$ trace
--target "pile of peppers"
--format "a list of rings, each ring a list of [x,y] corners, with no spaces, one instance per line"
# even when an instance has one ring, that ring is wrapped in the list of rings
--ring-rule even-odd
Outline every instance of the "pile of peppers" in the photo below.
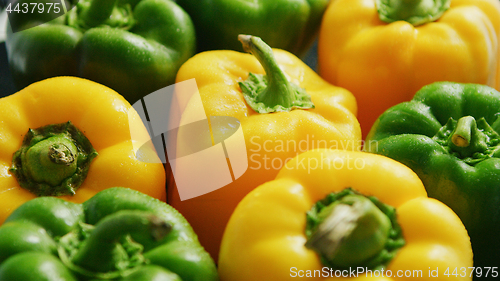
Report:
[[[111,89],[95,82],[75,77],[55,77],[32,84],[16,94],[0,99],[1,163],[3,172],[0,183],[0,281],[19,280],[134,280],[217,281],[218,275],[214,261],[200,244],[195,233],[183,216],[166,203],[165,172],[153,145],[147,142],[138,154],[134,150],[134,143],[149,139],[147,129],[137,113],[123,97]],[[131,139],[131,129],[136,133]]]
[[[500,119],[500,1],[496,0],[115,0],[64,0],[62,12],[25,12],[24,7],[56,6],[55,0],[9,1],[6,47],[9,67],[18,92],[0,100],[0,281],[166,280],[179,281],[277,281],[298,277],[322,280],[333,278],[377,279],[494,280],[500,278]],[[197,177],[193,170],[202,168],[192,143],[205,141],[203,132],[192,132],[191,122],[205,122],[210,132],[206,147],[218,147],[227,162],[229,184],[208,190],[200,180],[197,187],[206,193],[185,199],[181,178]],[[178,120],[163,120],[171,134],[158,133],[154,115],[136,109],[135,104],[149,105],[148,94],[176,88],[175,82],[196,81],[196,94],[153,106],[176,111]],[[217,116],[229,116],[239,124],[216,124]],[[318,69],[311,69],[304,61],[313,53]],[[167,151],[169,135],[175,137],[175,152]],[[241,127],[241,144],[229,138]],[[220,162],[205,170],[216,171]],[[171,130],[174,122],[184,125]]]

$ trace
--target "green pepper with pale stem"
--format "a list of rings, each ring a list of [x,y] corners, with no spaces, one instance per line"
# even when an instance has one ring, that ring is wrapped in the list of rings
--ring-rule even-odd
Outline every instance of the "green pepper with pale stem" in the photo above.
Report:
[[[466,227],[470,236],[474,255],[474,265],[480,267],[492,267],[500,265],[500,242],[497,237],[500,232],[500,161],[500,93],[491,87],[475,84],[465,84],[446,82],[438,82],[426,86],[419,90],[411,101],[399,104],[389,109],[378,118],[367,137],[365,150],[390,157],[408,166],[420,177],[430,197],[436,198],[446,204],[457,213]]]

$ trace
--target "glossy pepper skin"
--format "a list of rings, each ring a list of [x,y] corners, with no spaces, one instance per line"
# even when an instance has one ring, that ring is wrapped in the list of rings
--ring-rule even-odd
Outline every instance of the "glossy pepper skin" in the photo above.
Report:
[[[197,54],[182,66],[177,77],[178,82],[195,78],[206,115],[211,116],[230,116],[238,119],[242,128],[247,152],[248,168],[243,175],[226,186],[198,197],[182,201],[172,176],[168,185],[168,202],[183,214],[198,234],[202,244],[216,260],[224,228],[238,202],[250,191],[258,185],[274,178],[278,171],[285,162],[301,152],[316,147],[332,147],[351,150],[359,149],[361,135],[358,122],[355,117],[356,103],[352,95],[347,91],[327,83],[295,56],[286,51],[264,47],[262,41],[256,37],[244,36],[240,39],[259,59],[251,55],[232,51],[209,51]],[[289,97],[293,94],[286,89],[292,85],[305,90],[316,108],[286,110],[270,113],[257,113],[246,101],[238,82],[248,81],[249,73],[264,74],[264,70],[274,77],[269,82],[268,91],[264,98]],[[200,112],[192,99],[183,113],[182,120],[188,120]],[[187,142],[179,132],[178,143]],[[214,131],[214,135],[225,133]],[[259,63],[261,58],[264,66]],[[188,166],[185,173],[189,173]]]
[[[475,266],[497,266],[500,262],[498,254],[500,247],[497,234],[500,229],[500,180],[498,176],[500,164],[499,132],[500,128],[499,110],[500,106],[500,93],[494,89],[483,85],[438,82],[421,88],[411,101],[399,104],[389,109],[378,118],[367,138],[367,143],[372,144],[365,147],[367,151],[384,155],[394,159],[410,167],[422,180],[430,197],[438,199],[453,209],[462,220],[470,235],[474,254]]]
[[[298,56],[303,56],[314,40],[318,33],[321,19],[330,0],[268,0],[246,1],[218,0],[175,0],[178,4],[186,10],[191,17],[195,25],[198,39],[198,51],[226,49],[242,51],[241,44],[234,40],[239,34],[251,34],[261,38],[272,47],[286,50]]]
[[[159,89],[174,83],[176,73],[182,63],[194,54],[196,46],[195,30],[191,19],[180,7],[170,0],[80,0],[73,9],[66,14],[47,23],[14,33],[8,32],[6,43],[9,64],[16,86],[20,89],[34,82],[56,76],[76,76],[89,79],[107,86],[120,93],[132,104],[140,98]],[[36,23],[41,14],[35,13],[27,17],[23,14],[12,13],[9,17],[16,19],[20,28]],[[22,1],[27,2],[46,2],[42,0],[34,1]]]
[[[402,231],[404,242],[385,266],[372,265],[371,270],[384,270],[385,275],[378,280],[399,280],[396,276],[398,270],[422,271],[421,276],[407,279],[427,278],[429,268],[441,270],[437,280],[472,280],[468,277],[443,276],[444,268],[467,267],[472,266],[472,251],[466,230],[457,215],[444,204],[427,196],[423,185],[415,173],[405,166],[389,158],[369,153],[337,150],[315,149],[299,155],[287,163],[275,179],[257,187],[242,200],[232,215],[224,234],[218,264],[221,281],[289,280],[293,277],[307,277],[311,280],[330,280],[330,269],[355,271],[360,267],[366,269],[360,258],[381,238],[376,236],[379,225],[374,229],[370,229],[372,219],[361,216],[353,233],[359,229],[358,235],[342,234],[348,227],[333,228],[331,233],[326,232],[325,236],[333,234],[332,242],[340,238],[339,251],[334,255],[345,255],[337,264],[348,259],[353,263],[339,267],[327,266],[314,248],[306,232],[314,206],[318,206],[317,202],[350,187],[362,196],[373,196],[393,210],[400,229],[396,228],[392,231]],[[330,215],[340,210],[353,216],[349,209],[349,202],[337,205],[332,209]],[[357,249],[344,252],[342,241],[356,241]],[[367,273],[361,273],[350,277],[365,279]],[[352,221],[343,213],[338,218]],[[323,243],[321,249],[330,247],[330,243]],[[370,211],[364,214],[374,215]]]
[[[403,2],[407,4],[419,3],[432,5],[450,1],[435,1],[333,0],[325,13],[319,34],[318,51],[319,74],[329,82],[349,90],[354,94],[358,102],[358,119],[362,127],[363,137],[365,137],[378,116],[390,107],[399,103],[411,100],[415,92],[425,85],[439,81],[448,81],[484,84],[500,90],[500,11],[500,0],[452,0],[448,10],[432,22],[420,23],[416,26],[404,20],[398,20],[390,23],[380,20],[376,2],[396,3]],[[411,13],[409,7],[402,12]]]
[[[101,280],[162,280],[185,281],[217,281],[218,277],[214,262],[200,245],[194,232],[185,219],[175,209],[163,202],[137,191],[126,188],[114,187],[100,192],[81,204],[71,203],[55,197],[42,197],[31,200],[15,210],[0,229],[0,281],[19,280],[46,280],[51,281],[88,280],[93,278]]]
[[[21,187],[11,168],[14,154],[21,146],[29,130],[52,124],[59,124],[71,121],[87,138],[97,153],[91,162],[86,177],[78,188],[60,197],[66,200],[78,203],[84,202],[100,190],[116,186],[124,186],[137,190],[164,201],[166,200],[165,181],[165,172],[153,147],[146,148],[140,157],[136,157],[133,148],[133,142],[150,138],[139,116],[122,96],[107,87],[88,80],[72,77],[56,77],[37,82],[14,94],[0,99],[0,159],[2,174],[0,178],[0,224],[4,221],[10,213],[23,203],[36,197],[35,193]],[[51,184],[43,192],[51,196],[57,185]],[[48,168],[40,167],[41,171],[34,173],[43,176]],[[130,130],[137,132],[136,138],[131,139]],[[56,170],[50,178],[59,177]],[[25,168],[34,164],[29,162]],[[61,176],[67,178],[72,174]],[[41,183],[47,183],[42,178]]]

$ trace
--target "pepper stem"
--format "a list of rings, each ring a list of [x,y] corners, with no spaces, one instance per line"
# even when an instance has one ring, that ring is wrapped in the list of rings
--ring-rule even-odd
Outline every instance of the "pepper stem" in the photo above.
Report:
[[[125,30],[132,28],[135,23],[132,13],[131,3],[121,3],[121,1],[115,0],[79,0],[76,7],[67,13],[67,23],[68,25],[81,30],[87,30],[95,27],[104,25]]]
[[[410,23],[415,26],[417,26],[438,20],[442,15],[450,6],[451,0],[376,0],[376,4],[380,19],[385,22],[389,23],[402,20]]]
[[[62,181],[76,172],[77,164],[75,157],[77,155],[78,151],[76,147],[67,136],[63,134],[60,134],[46,139],[37,143],[28,149],[23,160],[26,162],[26,170],[34,181],[39,182],[44,182],[50,185],[55,186],[60,185]]]
[[[348,195],[338,202],[323,210],[327,215],[320,213],[320,217],[325,216],[324,220],[320,223],[316,232],[307,241],[306,246],[314,250],[330,262],[341,267],[346,267],[360,265],[383,250],[388,239],[391,222],[388,217],[367,198],[359,195]]]
[[[93,0],[89,1],[82,1],[81,5],[78,7],[80,10],[79,17],[87,26],[92,27],[98,26],[104,22],[109,19],[113,12],[115,7],[118,0]]]
[[[476,153],[484,153],[488,148],[487,141],[488,137],[483,131],[479,129],[477,124],[475,118],[471,116],[465,116],[460,118],[457,122],[455,127],[448,141],[451,149],[459,154],[463,158],[472,156]],[[480,119],[481,123],[484,127],[489,127],[484,119]]]
[[[127,235],[132,234],[147,237],[144,239],[159,241],[168,234],[172,230],[172,226],[149,212],[133,210],[123,210],[108,216],[101,220],[90,233],[87,239],[83,241],[76,253],[70,260],[72,264],[88,272],[99,273],[107,273],[121,270],[129,267],[126,263],[135,262],[131,261],[123,246],[118,243]]]
[[[451,140],[454,145],[458,147],[465,147],[469,146],[471,139],[471,132],[477,130],[477,126],[474,117],[470,116],[467,116],[460,118],[457,123],[456,127],[452,135]]]
[[[241,42],[245,51],[255,56],[264,68],[266,76],[250,73],[247,81],[239,83],[245,98],[249,106],[257,112],[262,113],[289,111],[296,108],[308,109],[314,107],[310,97],[305,90],[294,84],[288,81],[284,73],[280,68],[274,56],[273,51],[269,46],[258,37],[247,35],[239,35],[238,38]]]
[[[440,128],[438,132],[431,138],[452,155],[460,159],[464,162],[472,166],[492,157],[498,157],[500,154],[500,136],[488,123],[484,117],[476,119],[471,116],[464,116],[457,120],[450,118],[444,126]]]
[[[38,196],[50,196],[71,195],[75,194],[76,190],[83,182],[88,172],[91,161],[98,155],[90,142],[80,130],[74,126],[70,121],[66,123],[49,125],[35,129],[29,129],[23,140],[22,146],[14,153],[12,163],[10,170],[17,180],[20,186],[28,190]]]
[[[306,234],[307,238],[306,246],[318,253],[324,265],[336,269],[343,269],[351,267],[363,266],[372,269],[382,268],[394,257],[397,250],[405,244],[401,231],[397,222],[395,209],[382,203],[373,197],[368,198],[354,191],[349,187],[338,193],[333,193],[317,203],[307,214]]]

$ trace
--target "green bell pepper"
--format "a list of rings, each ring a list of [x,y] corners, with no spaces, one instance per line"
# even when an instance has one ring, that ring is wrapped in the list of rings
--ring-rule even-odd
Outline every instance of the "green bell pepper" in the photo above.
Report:
[[[388,156],[410,167],[420,178],[424,184],[429,196],[438,199],[450,207],[459,216],[469,232],[474,254],[474,265],[479,267],[500,266],[500,241],[497,237],[500,232],[500,144],[500,93],[494,89],[483,85],[445,82],[438,82],[426,86],[419,90],[411,101],[399,104],[389,109],[378,118],[367,137],[364,150]]]
[[[121,94],[132,104],[147,94],[174,83],[176,74],[180,66],[196,51],[196,40],[194,26],[188,14],[174,2],[170,0],[79,0],[71,0],[77,5],[65,14],[47,22],[50,15],[36,12],[27,14],[12,12],[8,15],[10,21],[18,32],[8,31],[6,43],[9,64],[16,87],[23,88],[34,82],[56,76],[79,76],[106,85]],[[42,3],[48,10],[50,0],[21,0],[21,3]],[[38,25],[41,21],[46,23]]]
[[[188,223],[175,209],[163,202],[136,191],[125,188],[111,188],[100,192],[82,204],[76,204],[54,197],[39,197],[25,203],[13,212],[0,228],[0,281],[29,280],[60,281],[96,279],[101,280],[139,280],[212,281],[219,280],[215,264],[209,255],[199,243],[196,235]]]
[[[225,49],[243,51],[240,43],[235,39],[240,34],[249,34],[259,37],[272,47],[286,50],[300,57],[304,55],[313,42],[318,32],[323,14],[330,0],[263,0],[245,1],[223,0],[175,0],[178,4],[186,10],[191,17],[195,25],[198,39],[198,51]]]

